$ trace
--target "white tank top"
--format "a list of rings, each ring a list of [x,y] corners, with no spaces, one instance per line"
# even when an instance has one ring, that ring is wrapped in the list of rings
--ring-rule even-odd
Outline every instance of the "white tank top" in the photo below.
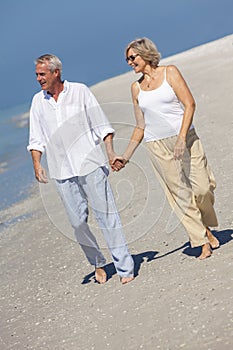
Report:
[[[145,91],[140,88],[138,99],[139,105],[144,114],[145,123],[144,140],[147,142],[164,139],[178,134],[180,130],[182,122],[184,110],[182,105],[178,99],[174,91],[167,81],[166,78],[166,68],[164,68],[165,74],[163,83],[157,88],[153,90],[149,91]],[[190,129],[194,127],[191,125]]]

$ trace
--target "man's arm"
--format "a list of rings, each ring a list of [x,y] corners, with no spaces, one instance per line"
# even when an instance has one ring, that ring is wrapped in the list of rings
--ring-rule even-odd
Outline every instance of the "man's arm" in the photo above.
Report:
[[[33,163],[35,176],[37,180],[38,181],[42,183],[48,183],[48,180],[45,169],[42,167],[40,163],[41,159],[42,152],[35,150],[31,150],[31,154]]]
[[[124,165],[122,161],[118,159],[113,162],[113,159],[117,157],[116,153],[114,152],[113,145],[113,135],[114,134],[110,133],[104,139],[105,146],[107,155],[109,160],[109,163],[113,171],[119,171]]]

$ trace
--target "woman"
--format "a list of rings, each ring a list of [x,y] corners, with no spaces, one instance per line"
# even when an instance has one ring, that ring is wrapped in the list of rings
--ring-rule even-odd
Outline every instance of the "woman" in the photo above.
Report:
[[[120,158],[123,166],[127,163],[142,140],[144,138],[154,170],[165,192],[169,202],[183,224],[189,236],[191,247],[201,246],[202,250],[199,258],[204,259],[211,256],[212,250],[219,247],[219,242],[210,231],[209,226],[218,226],[217,218],[213,207],[214,201],[214,196],[213,192],[216,186],[214,178],[209,166],[200,141],[192,124],[195,107],[195,101],[184,79],[176,66],[172,65],[165,66],[159,65],[160,55],[154,43],[147,38],[140,38],[129,43],[125,51],[127,63],[134,69],[135,73],[142,73],[140,79],[132,84],[131,89],[136,121],[136,125],[127,148],[123,156],[113,159],[113,163]]]

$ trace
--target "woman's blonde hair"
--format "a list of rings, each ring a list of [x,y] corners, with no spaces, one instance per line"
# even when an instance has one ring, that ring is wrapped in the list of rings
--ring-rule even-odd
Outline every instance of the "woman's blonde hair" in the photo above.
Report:
[[[128,52],[130,48],[132,48],[136,54],[140,55],[142,59],[150,64],[153,68],[157,67],[160,61],[161,57],[161,55],[157,49],[156,45],[149,39],[145,37],[141,38],[136,39],[128,44],[125,50],[126,57],[128,56]]]

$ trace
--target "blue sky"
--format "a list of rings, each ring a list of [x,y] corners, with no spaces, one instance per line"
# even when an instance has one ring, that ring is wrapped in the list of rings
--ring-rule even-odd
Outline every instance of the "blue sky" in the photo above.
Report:
[[[0,0],[0,39],[1,43],[0,60],[0,73],[2,86],[0,96],[0,110],[31,102],[32,94],[40,90],[35,78],[34,69],[34,59],[45,53],[52,53],[58,55],[63,62],[63,78],[73,81],[83,82],[90,86],[98,82],[129,71],[124,59],[124,49],[128,42],[138,37],[147,36],[155,42],[163,58],[233,33],[233,0],[165,0],[161,1],[153,0],[136,0],[132,1],[122,0],[115,1],[107,0],[65,0],[48,0],[44,2],[40,2],[33,0]]]

